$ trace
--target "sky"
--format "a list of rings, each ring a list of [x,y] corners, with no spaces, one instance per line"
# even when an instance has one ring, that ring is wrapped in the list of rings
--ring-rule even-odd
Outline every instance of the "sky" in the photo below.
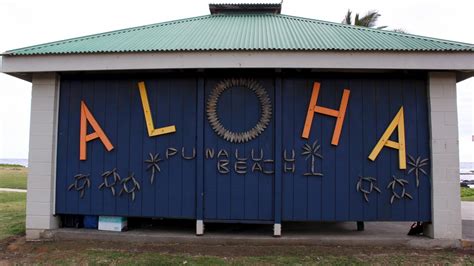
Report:
[[[116,0],[83,0],[79,1],[51,0],[0,0],[0,52],[21,47],[91,34],[183,18],[209,14],[209,0],[190,0],[154,1],[136,0],[132,1]],[[377,10],[382,14],[377,25],[388,25],[391,29],[400,28],[409,33],[469,43],[474,43],[474,20],[472,20],[473,0],[406,0],[390,1],[370,0],[346,1],[284,0],[282,12],[284,14],[336,22],[341,22],[348,9],[356,13],[365,13],[369,10]],[[28,158],[28,145],[31,93],[31,84],[4,74],[0,74],[0,158]],[[474,78],[458,83],[458,107],[460,158],[462,162],[474,162],[474,144],[472,137],[474,133]],[[245,0],[246,3],[268,3],[280,0],[269,1],[263,0],[257,1]],[[231,1],[219,0],[218,2],[235,3],[240,1]]]

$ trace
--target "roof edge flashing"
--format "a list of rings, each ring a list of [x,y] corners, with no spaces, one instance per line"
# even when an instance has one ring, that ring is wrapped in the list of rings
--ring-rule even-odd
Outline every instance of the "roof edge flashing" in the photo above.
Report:
[[[212,15],[221,14],[252,13],[260,13],[281,14],[281,7],[282,7],[281,3],[257,4],[247,4],[243,3],[237,4],[225,4],[209,4],[209,10]]]

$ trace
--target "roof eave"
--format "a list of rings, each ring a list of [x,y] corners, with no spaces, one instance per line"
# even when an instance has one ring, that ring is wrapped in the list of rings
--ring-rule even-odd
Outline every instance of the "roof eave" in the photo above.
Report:
[[[93,71],[127,70],[174,69],[191,69],[198,68],[202,69],[231,68],[298,68],[344,70],[414,70],[437,71],[452,71],[458,73],[458,82],[474,76],[474,52],[395,52],[313,51],[213,51],[202,51],[200,52],[167,52],[145,53],[120,53],[98,54],[16,56],[8,55],[2,56],[1,72],[20,77],[29,73],[44,72]]]
[[[456,74],[456,78],[457,82],[460,82],[470,78],[474,77],[474,71],[457,71]]]

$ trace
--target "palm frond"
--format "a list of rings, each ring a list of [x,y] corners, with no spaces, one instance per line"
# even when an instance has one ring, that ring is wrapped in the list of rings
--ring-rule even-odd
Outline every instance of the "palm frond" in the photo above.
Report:
[[[350,10],[348,10],[342,22],[340,23],[350,25],[352,24],[352,11]]]
[[[353,21],[352,18],[352,11],[348,10],[342,22],[342,24],[352,25],[364,27],[375,28],[376,25],[378,20],[381,15],[378,11],[374,10],[371,10],[367,12],[364,16],[360,16],[357,12]],[[383,29],[387,28],[387,26],[378,26],[377,29]]]
[[[375,27],[377,20],[382,15],[377,12],[379,11],[371,10],[367,12],[367,14],[355,22],[358,22],[358,26],[371,27]]]

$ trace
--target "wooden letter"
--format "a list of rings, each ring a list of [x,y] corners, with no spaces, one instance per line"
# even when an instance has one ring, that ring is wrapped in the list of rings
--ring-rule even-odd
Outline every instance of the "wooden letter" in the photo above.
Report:
[[[111,151],[114,147],[113,146],[106,135],[89,110],[84,101],[81,101],[81,107],[80,130],[80,160],[86,160],[87,154],[87,142],[91,141],[97,138],[101,140],[107,150],[107,151]],[[94,131],[93,133],[87,135],[87,123],[89,123]]]
[[[314,81],[312,94],[310,102],[308,109],[304,127],[302,135],[302,138],[308,139],[310,132],[314,115],[314,113],[318,113],[330,116],[337,118],[334,130],[332,139],[331,144],[336,146],[338,145],[341,132],[347,107],[350,94],[350,90],[344,89],[340,106],[339,110],[330,109],[325,107],[317,106],[317,102],[320,88],[320,83]]]
[[[402,106],[378,142],[373,149],[368,158],[373,161],[375,160],[384,146],[395,149],[399,149],[399,169],[406,169],[406,155],[405,138],[404,115],[404,111]],[[398,142],[393,141],[389,139],[392,134],[398,126]]]
[[[176,130],[175,125],[158,128],[155,129],[152,117],[149,103],[146,89],[145,84],[144,82],[139,82],[138,85],[142,103],[145,118],[147,126],[148,134],[151,137],[176,132]]]

